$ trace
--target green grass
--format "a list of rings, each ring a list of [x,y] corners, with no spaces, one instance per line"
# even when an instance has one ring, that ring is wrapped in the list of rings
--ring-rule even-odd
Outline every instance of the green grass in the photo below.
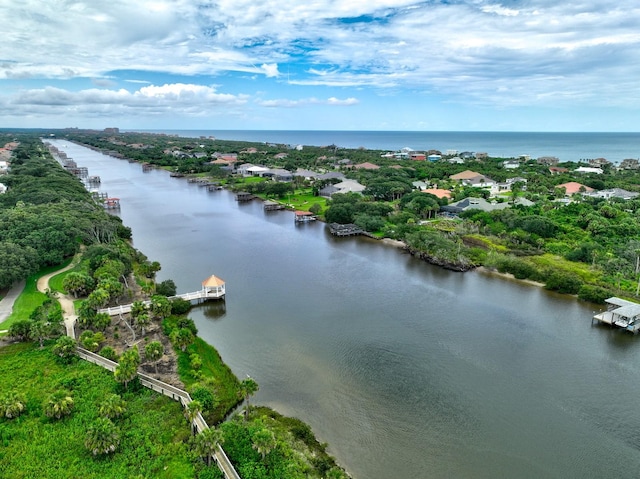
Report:
[[[32,276],[27,279],[24,290],[16,300],[13,307],[13,312],[4,322],[0,323],[0,330],[8,329],[16,321],[24,319],[28,319],[31,313],[47,299],[46,295],[37,291],[37,280],[46,273],[39,273]]]
[[[310,188],[305,190],[296,190],[296,192],[289,197],[286,198],[286,201],[290,204],[297,210],[308,211],[311,206],[317,203],[322,207],[323,212],[326,208],[326,198],[313,195]]]
[[[529,257],[526,259],[540,269],[559,270],[574,274],[581,278],[585,282],[591,284],[597,284],[601,277],[601,273],[593,270],[587,264],[567,260],[559,256],[546,253],[542,255]]]
[[[195,384],[209,380],[213,383],[218,404],[213,414],[207,414],[206,420],[211,420],[213,424],[220,422],[238,403],[239,397],[239,380],[222,360],[217,350],[197,336],[195,342],[187,348],[186,352],[178,351],[178,373],[188,392]],[[201,378],[196,378],[192,373],[189,356],[196,352],[203,361],[200,370]]]
[[[50,278],[49,282],[49,286],[52,291],[63,292],[61,293],[67,294],[67,291],[63,287],[63,282],[66,277],[69,273],[75,272],[79,272],[86,273],[86,267],[80,263],[78,263],[71,269],[58,274]]]
[[[185,441],[190,437],[189,427],[183,417],[180,404],[168,398],[143,388],[136,392],[126,392],[122,395],[127,403],[127,412],[124,417],[114,421],[121,431],[121,445],[113,455],[105,457],[94,457],[85,449],[84,442],[87,426],[98,417],[98,403],[109,393],[118,392],[118,387],[111,373],[98,366],[80,360],[70,365],[63,365],[54,360],[49,348],[39,349],[31,344],[23,343],[0,348],[0,396],[9,390],[17,390],[26,396],[27,411],[15,420],[0,419],[0,469],[2,477],[55,479],[80,478],[84,479],[153,477],[158,478],[191,478],[196,477],[197,461],[193,461]],[[74,409],[69,417],[59,420],[45,418],[42,406],[48,395],[61,388],[73,391]]]

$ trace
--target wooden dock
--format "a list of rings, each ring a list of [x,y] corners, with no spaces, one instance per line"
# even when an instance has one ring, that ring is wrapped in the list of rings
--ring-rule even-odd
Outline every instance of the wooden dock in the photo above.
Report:
[[[312,213],[307,211],[303,211],[297,210],[296,212],[295,210],[294,221],[296,223],[305,223],[313,221],[316,221],[317,217]]]
[[[364,233],[364,232],[361,228],[354,224],[344,224],[332,223],[328,225],[332,235],[340,237],[360,235]]]
[[[241,202],[247,202],[252,200],[256,197],[252,194],[247,192],[238,192],[235,197],[236,201]]]
[[[188,301],[201,300],[224,299],[226,294],[226,285],[224,281],[214,275],[213,275],[203,281],[201,290],[196,291],[173,296],[166,298],[170,300],[179,298]],[[124,305],[121,305],[113,307],[101,309],[97,311],[101,313],[106,313],[112,316],[131,313],[132,303]],[[147,306],[151,305],[151,300],[146,300],[141,302]]]
[[[268,201],[264,201],[263,207],[264,211],[272,211],[281,210],[285,209],[285,205],[281,203],[276,202],[267,200]]]
[[[636,334],[640,331],[640,304],[616,297],[612,297],[605,300],[607,304],[607,310],[593,316],[592,321],[596,321],[623,329]]]

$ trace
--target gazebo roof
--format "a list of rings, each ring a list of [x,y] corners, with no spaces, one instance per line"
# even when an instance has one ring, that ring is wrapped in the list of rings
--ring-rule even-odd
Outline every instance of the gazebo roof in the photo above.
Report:
[[[202,286],[205,287],[216,287],[221,286],[225,284],[225,281],[220,278],[215,276],[216,275],[211,275],[211,276],[202,282]]]

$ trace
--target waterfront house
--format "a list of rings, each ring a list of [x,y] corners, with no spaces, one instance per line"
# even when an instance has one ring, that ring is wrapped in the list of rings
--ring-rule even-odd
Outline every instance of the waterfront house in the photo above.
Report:
[[[323,188],[319,191],[319,195],[323,197],[330,197],[334,194],[341,193],[348,193],[352,192],[357,193],[362,193],[366,187],[355,180],[347,179],[341,182],[334,185],[329,185]]]
[[[278,168],[274,169],[270,169],[262,174],[263,177],[271,177],[273,180],[281,182],[291,182],[293,179],[293,174],[289,171],[285,169]]]
[[[245,176],[250,176],[249,169],[250,168],[256,166],[250,163],[243,163],[245,164],[238,165],[236,169],[236,172],[241,175],[247,177]],[[220,159],[215,161],[220,161],[228,164],[225,160]]]

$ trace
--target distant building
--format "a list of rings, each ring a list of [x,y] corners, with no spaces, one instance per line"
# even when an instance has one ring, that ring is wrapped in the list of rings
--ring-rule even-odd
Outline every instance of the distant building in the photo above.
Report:
[[[619,168],[622,169],[640,169],[640,161],[637,159],[624,159],[620,164]]]
[[[594,189],[576,182],[568,182],[556,186],[555,188],[565,188],[565,196],[570,196],[577,193],[591,192],[595,190]]]
[[[504,169],[516,169],[520,167],[521,166],[519,161],[515,160],[506,160],[508,161],[504,161],[502,165]]]
[[[620,198],[626,200],[633,199],[639,196],[640,194],[636,192],[632,192],[619,188],[610,189],[585,193],[584,196],[607,199],[614,198]]]
[[[537,163],[540,164],[548,166],[557,166],[560,160],[556,157],[550,156],[542,156],[544,157],[540,157],[537,159]]]
[[[590,167],[583,167],[581,166],[574,170],[577,173],[585,173],[602,174],[603,172],[604,171],[600,168]]]
[[[358,169],[372,170],[376,170],[380,168],[379,166],[369,162],[365,162],[363,163],[357,164],[352,167]]]
[[[445,189],[433,188],[429,188],[422,191],[425,193],[430,194],[435,196],[440,199],[444,198],[448,200],[452,198],[452,191]]]

